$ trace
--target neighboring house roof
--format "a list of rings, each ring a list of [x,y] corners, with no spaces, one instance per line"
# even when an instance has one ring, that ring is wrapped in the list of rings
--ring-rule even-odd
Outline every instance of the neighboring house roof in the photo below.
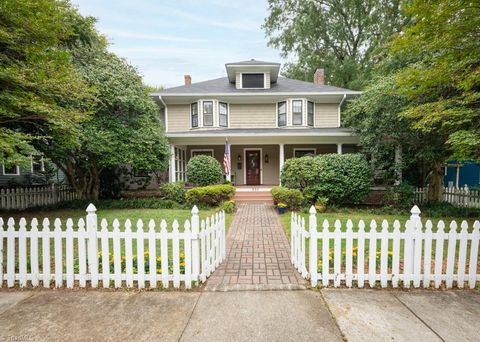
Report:
[[[227,77],[224,77],[215,79],[191,84],[192,85],[174,87],[150,94],[153,96],[171,95],[218,94],[279,94],[286,93],[319,94],[323,93],[328,94],[361,94],[359,92],[337,87],[326,85],[318,85],[314,83],[279,77],[276,83],[272,83],[269,89],[237,89],[235,84],[230,83]]]
[[[198,137],[221,136],[237,136],[235,135],[244,136],[290,136],[336,136],[351,136],[353,133],[351,129],[345,128],[250,128],[246,129],[232,128],[224,128],[220,129],[211,129],[205,130],[197,129],[181,132],[174,132],[166,133],[167,137]]]

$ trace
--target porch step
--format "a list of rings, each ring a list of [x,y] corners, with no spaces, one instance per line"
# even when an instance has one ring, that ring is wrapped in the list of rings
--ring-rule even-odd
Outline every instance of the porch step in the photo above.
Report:
[[[271,193],[266,191],[244,191],[240,192],[236,192],[234,199],[235,202],[240,203],[264,203],[273,204],[273,199]]]

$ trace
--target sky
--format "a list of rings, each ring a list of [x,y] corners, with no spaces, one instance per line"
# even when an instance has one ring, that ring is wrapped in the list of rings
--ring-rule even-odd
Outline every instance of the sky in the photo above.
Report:
[[[174,1],[156,0],[71,0],[78,7],[81,14],[98,18],[97,29],[108,37],[110,43],[109,50],[126,59],[133,65],[137,67],[148,85],[170,87],[184,84],[184,74],[191,74],[193,83],[210,79],[226,76],[224,63],[253,59],[283,63],[279,51],[267,46],[267,39],[261,26],[268,11],[266,0],[180,0]]]

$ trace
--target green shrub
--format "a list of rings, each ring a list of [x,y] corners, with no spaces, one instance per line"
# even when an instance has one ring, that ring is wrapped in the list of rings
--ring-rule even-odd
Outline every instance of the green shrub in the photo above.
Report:
[[[414,205],[415,199],[415,187],[407,183],[402,183],[404,184],[393,186],[388,188],[384,196],[385,202],[389,204],[391,203],[398,206],[402,208],[410,208]]]
[[[223,171],[222,167],[218,161],[214,158],[210,156],[203,155],[199,155],[190,159],[187,165],[187,179],[189,183],[200,186],[205,186],[223,183]]]
[[[298,189],[302,190],[304,196],[308,204],[314,204],[317,198],[322,197],[328,198],[330,204],[353,204],[360,203],[369,192],[373,177],[371,168],[364,156],[360,154],[325,154],[313,158],[311,157],[294,158],[286,161],[282,170],[281,177],[282,185],[289,188]]]
[[[296,189],[289,189],[285,187],[276,186],[278,187],[273,187],[271,191],[273,199],[275,204],[282,203],[286,204],[288,209],[293,210],[298,210],[303,206],[304,202],[304,198],[300,190]]]
[[[214,185],[202,187],[196,187],[191,189],[187,191],[186,196],[186,201],[191,205],[197,205],[218,206],[223,202],[228,201],[232,199],[235,193],[235,187],[227,184],[221,184],[219,185]]]
[[[185,203],[185,197],[186,191],[184,182],[176,182],[172,183],[166,183],[161,185],[159,189],[160,193],[162,199],[176,201],[174,202],[182,203],[180,204]]]
[[[236,206],[234,201],[232,200],[224,202],[220,205],[219,209],[225,211],[225,213],[233,213],[235,210]]]

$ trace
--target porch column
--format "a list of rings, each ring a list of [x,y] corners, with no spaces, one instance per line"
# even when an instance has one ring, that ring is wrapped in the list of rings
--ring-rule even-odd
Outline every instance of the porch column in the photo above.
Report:
[[[231,150],[231,146],[229,143],[228,148],[228,153],[230,161],[230,167],[229,174],[226,175],[226,180],[229,182],[231,182],[232,166],[232,159]]]
[[[279,172],[281,173],[284,163],[284,144],[282,143],[283,144],[279,144]],[[279,175],[279,180],[280,178],[280,173]],[[281,180],[280,183],[281,185]]]
[[[169,181],[170,183],[175,182],[176,169],[175,152],[175,145],[170,145],[170,152],[171,156],[170,156],[169,175]]]
[[[337,154],[342,154],[342,143],[338,143],[337,146]]]

